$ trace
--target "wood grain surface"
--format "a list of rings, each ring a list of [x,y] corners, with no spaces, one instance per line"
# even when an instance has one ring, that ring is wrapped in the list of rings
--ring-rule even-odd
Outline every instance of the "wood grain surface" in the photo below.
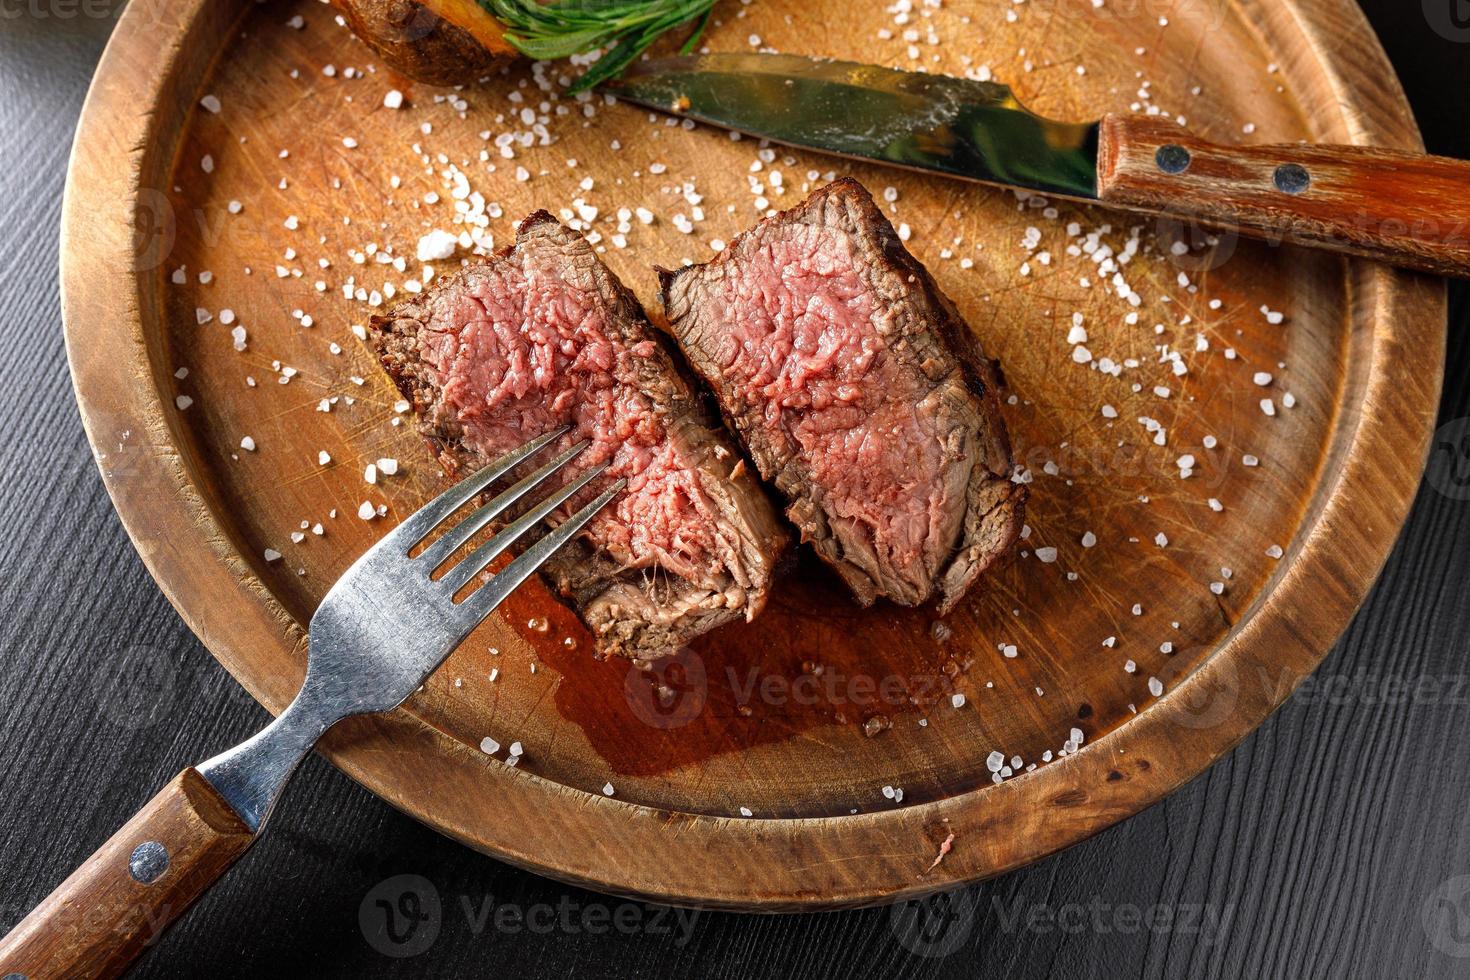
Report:
[[[400,713],[343,725],[326,748],[352,775],[456,838],[532,868],[622,893],[768,910],[889,900],[1004,871],[1092,834],[1167,793],[1251,730],[1311,669],[1365,592],[1398,529],[1427,442],[1442,353],[1442,285],[1368,264],[1221,241],[1176,248],[1167,228],[859,167],[912,237],[911,243],[1005,367],[1011,431],[1034,488],[1027,551],[954,615],[854,607],[826,576],[802,565],[759,620],[709,636],[657,681],[690,688],[672,714],[657,710],[648,677],[595,658],[574,618],[533,590],[519,594]],[[209,648],[268,706],[279,709],[300,684],[302,625],[325,589],[380,530],[434,492],[440,479],[349,325],[431,274],[413,254],[418,237],[463,215],[482,248],[519,215],[550,201],[597,233],[609,264],[651,304],[650,264],[697,251],[825,179],[819,165],[607,104],[553,105],[522,69],[455,96],[418,90],[354,64],[327,9],[142,2],[130,6],[83,114],[63,230],[65,309],[77,393],[108,485],[146,563]],[[1367,26],[1337,0],[1238,6],[1175,17],[1139,55],[1140,11],[1056,12],[1082,47],[1052,51],[1054,20],[1021,18],[1004,40],[1030,43],[1030,57],[986,52],[1032,106],[1053,117],[1084,117],[1133,97],[1182,116],[1185,103],[1206,135],[1246,123],[1259,137],[1418,146],[1389,71],[1321,56],[1323,39],[1372,50]],[[800,46],[805,22],[772,3],[716,28],[710,43]],[[1005,5],[978,2],[931,24],[933,66],[961,71],[976,21],[1004,23]],[[870,55],[866,30],[830,34],[827,54]],[[403,462],[397,474],[365,482],[363,467],[383,457]],[[653,223],[613,219],[617,206],[648,206]],[[391,84],[408,88],[406,108],[384,104]],[[1078,80],[1049,87],[1037,64]]]
[[[1108,115],[1101,124],[1098,188],[1101,201],[1182,216],[1272,241],[1329,249],[1436,274],[1470,279],[1470,162],[1371,147],[1287,144],[1253,146],[1223,145],[1203,140],[1168,119]],[[1159,153],[1186,153],[1167,166],[1184,169],[1166,172]]]
[[[0,967],[7,977],[90,979],[120,977],[248,849],[255,836],[212,786],[192,767],[177,775],[0,941]]]
[[[1329,698],[1326,686],[1305,688],[1238,750],[1159,806],[1049,861],[967,890],[977,912],[948,956],[915,956],[896,939],[886,910],[770,918],[704,913],[688,938],[648,927],[629,935],[471,928],[457,909],[460,895],[509,907],[620,905],[477,856],[385,806],[318,760],[310,761],[268,838],[140,970],[139,976],[400,975],[409,968],[464,975],[503,970],[525,974],[632,975],[666,969],[690,975],[1086,976],[1133,975],[1459,976],[1464,962],[1438,950],[1420,924],[1423,901],[1470,859],[1461,825],[1470,790],[1456,753],[1470,713],[1448,684],[1464,674],[1468,612],[1454,583],[1470,574],[1470,526],[1464,504],[1428,486],[1422,491],[1409,526],[1371,601],[1316,677],[1348,686]],[[15,535],[2,542],[9,615],[1,622],[0,736],[13,763],[0,772],[0,872],[10,884],[2,929],[16,921],[179,766],[254,732],[265,715],[211,660],[153,585],[111,512],[75,416],[61,348],[53,234],[70,131],[108,22],[33,19],[0,31],[0,80],[15,97],[0,101],[0,136],[17,165],[1,174],[0,236],[34,245],[0,255],[0,294],[10,315],[0,322],[0,378],[21,397],[5,404],[0,492],[7,522],[49,542],[50,553]],[[1464,47],[1429,31],[1416,5],[1366,3],[1405,77],[1432,150],[1470,156],[1455,106]],[[363,940],[357,910],[378,883],[406,872],[434,882],[451,910],[431,953],[409,963],[383,955]],[[1234,911],[1221,931],[1056,929],[1001,918],[1013,908],[1050,910],[1092,902],[1149,907],[1210,903]],[[1463,288],[1454,288],[1444,423],[1466,416],[1470,352]],[[1372,697],[1384,678],[1445,682],[1435,698]],[[55,581],[92,583],[59,595]]]

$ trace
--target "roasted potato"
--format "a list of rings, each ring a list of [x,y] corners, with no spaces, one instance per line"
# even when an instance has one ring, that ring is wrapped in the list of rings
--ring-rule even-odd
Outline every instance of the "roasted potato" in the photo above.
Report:
[[[414,80],[437,85],[465,84],[472,82],[517,56],[515,51],[503,38],[503,26],[473,0],[331,0],[345,16],[353,32],[379,54],[391,68]]]

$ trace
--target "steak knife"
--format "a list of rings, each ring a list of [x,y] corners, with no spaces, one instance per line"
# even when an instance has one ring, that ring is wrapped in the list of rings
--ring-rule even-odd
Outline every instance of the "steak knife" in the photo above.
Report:
[[[787,145],[1154,215],[1171,215],[1256,238],[1340,252],[1441,275],[1470,278],[1470,162],[1373,147],[1311,144],[1227,145],[1208,142],[1161,116],[1110,114],[1095,122],[1072,123],[1046,119],[1024,108],[1008,87],[997,83],[782,54],[742,53],[677,57],[643,62],[608,89],[619,99]]]

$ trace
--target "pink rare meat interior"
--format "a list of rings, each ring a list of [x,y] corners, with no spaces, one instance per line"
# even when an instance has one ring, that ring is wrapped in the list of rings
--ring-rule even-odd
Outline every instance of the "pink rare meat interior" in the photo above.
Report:
[[[687,579],[711,576],[731,556],[732,544],[723,538],[712,505],[679,445],[670,440],[647,395],[637,390],[634,360],[654,356],[658,351],[651,339],[628,345],[606,333],[605,310],[600,298],[555,278],[555,270],[527,261],[495,264],[437,309],[427,324],[424,359],[434,367],[445,405],[462,427],[462,444],[488,458],[503,454],[532,438],[566,423],[573,427],[564,445],[586,439],[592,444],[568,469],[568,480],[581,470],[609,460],[608,479],[628,478],[628,490],[589,524],[588,537],[630,567],[660,566]]]
[[[882,596],[913,606],[935,597],[949,610],[979,576],[1012,548],[1020,532],[1026,489],[1011,480],[1010,447],[996,397],[998,375],[952,304],[903,244],[862,186],[846,178],[825,186],[796,207],[765,219],[707,263],[661,273],[669,330],[696,371],[704,378],[765,479],[787,498],[787,515],[817,552],[839,572],[864,604]]]
[[[964,511],[952,505],[954,494],[963,493],[971,462],[956,453],[946,452],[941,418],[922,410],[932,382],[891,351],[849,238],[832,229],[818,228],[807,236],[777,239],[745,255],[742,274],[722,279],[717,293],[730,327],[713,354],[736,399],[762,407],[766,432],[782,458],[806,459],[811,480],[824,488],[826,505],[832,517],[858,527],[878,553],[878,560],[924,590],[950,555]]]
[[[604,461],[610,469],[567,506],[568,512],[614,479],[627,478],[627,488],[573,541],[543,565],[543,574],[557,593],[582,615],[603,650],[643,660],[664,656],[717,625],[757,614],[768,594],[775,565],[787,537],[771,504],[726,434],[708,414],[630,292],[604,267],[587,241],[540,211],[521,224],[515,246],[440,279],[433,288],[372,321],[372,338],[384,366],[420,415],[421,428],[450,473],[481,465],[546,432],[569,425],[556,449],[587,441],[587,449],[553,481],[559,484]],[[525,467],[550,459],[549,449]]]

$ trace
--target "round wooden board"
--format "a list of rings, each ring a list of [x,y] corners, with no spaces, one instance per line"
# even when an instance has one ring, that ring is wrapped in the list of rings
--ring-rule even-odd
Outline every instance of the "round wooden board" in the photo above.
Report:
[[[627,106],[553,98],[524,63],[463,93],[418,87],[381,69],[322,4],[133,0],[100,67],[79,131],[64,214],[63,281],[68,348],[82,414],[118,512],[160,585],[215,656],[271,711],[281,711],[303,678],[306,620],[336,575],[381,533],[439,489],[441,477],[353,326],[425,275],[415,245],[431,229],[457,230],[455,200],[486,204],[487,232],[506,244],[517,219],[538,206],[572,217],[579,198],[607,262],[657,315],[652,265],[702,260],[758,217],[842,172],[866,182],[1005,369],[1011,432],[1033,482],[1025,551],[941,622],[932,610],[858,609],[825,572],[803,557],[760,619],[710,636],[658,675],[675,693],[663,702],[624,662],[596,660],[577,620],[531,585],[476,634],[402,710],[334,729],[322,749],[339,767],[392,803],[468,845],[544,873],[616,893],[760,910],[847,906],[901,898],[1012,869],[1084,838],[1156,801],[1207,766],[1262,721],[1320,661],[1369,588],[1407,514],[1433,426],[1443,363],[1443,284],[1340,258],[1224,240],[1176,255],[1168,226],[1094,209],[1020,201],[1009,192],[846,163],[682,128]],[[707,40],[712,49],[772,48],[959,73],[989,68],[1037,110],[1068,119],[1156,106],[1211,138],[1420,145],[1395,77],[1351,0],[1207,0],[1105,5],[952,0],[898,22],[881,1],[722,4]],[[542,135],[503,151],[497,136],[528,130],[523,109],[546,124]],[[484,737],[524,746],[518,767],[480,749]],[[1089,234],[1128,260],[1120,291]],[[366,484],[365,464],[395,457],[400,472]],[[1073,361],[1078,314],[1094,363]],[[991,753],[1023,766],[997,784]],[[654,212],[619,232],[620,207]],[[386,506],[383,518],[359,520],[362,501]],[[1074,727],[1085,744],[1062,757]]]

